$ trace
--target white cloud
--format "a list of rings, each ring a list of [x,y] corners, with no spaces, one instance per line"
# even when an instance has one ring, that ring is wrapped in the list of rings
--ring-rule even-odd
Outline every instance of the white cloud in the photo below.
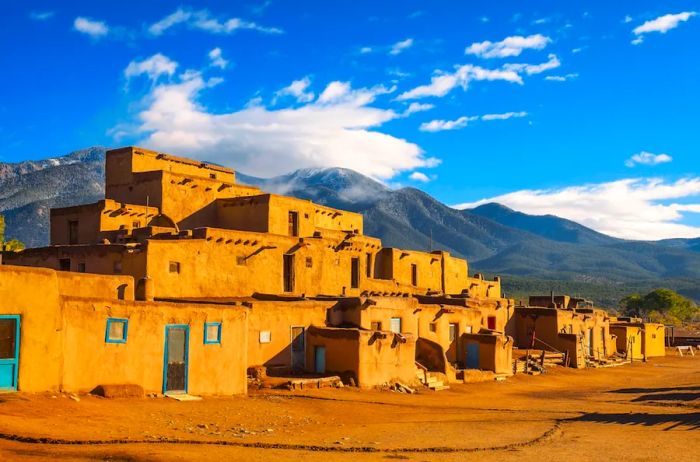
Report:
[[[468,64],[457,67],[454,73],[438,73],[432,77],[430,84],[420,86],[405,92],[397,97],[398,100],[404,100],[415,99],[432,96],[439,97],[444,96],[457,86],[461,86],[465,91],[471,81],[490,81],[501,80],[519,84],[523,84],[522,78],[516,71],[510,70],[496,69],[494,70]]]
[[[683,199],[687,202],[695,198],[700,199],[700,177],[693,177],[670,182],[657,178],[647,178],[625,179],[609,182],[544,190],[523,190],[470,203],[460,204],[454,207],[461,209],[474,207],[489,202],[497,202],[526,213],[539,215],[552,214],[575,221],[601,232],[621,238],[644,240],[651,240],[667,238],[696,237],[700,236],[700,228],[679,223],[684,217],[682,213],[700,213],[700,203],[669,203],[674,200]]]
[[[45,21],[53,17],[55,13],[56,12],[50,11],[32,11],[29,15],[32,20],[39,21]]]
[[[276,104],[278,99],[287,96],[293,96],[297,102],[306,103],[312,101],[315,97],[315,93],[307,90],[311,83],[310,78],[307,76],[299,80],[294,81],[289,85],[276,92],[273,104]]]
[[[519,73],[524,73],[528,75],[538,74],[546,71],[560,67],[561,63],[555,54],[548,54],[548,61],[543,63],[534,65],[532,64],[505,64],[502,69],[513,71]]]
[[[281,29],[274,27],[268,27],[260,25],[254,22],[248,21],[238,18],[220,19],[211,15],[210,11],[204,10],[193,11],[183,8],[178,8],[177,10],[159,21],[151,25],[148,29],[150,33],[155,36],[161,35],[166,31],[179,24],[186,24],[188,27],[205,31],[216,34],[230,34],[238,30],[253,30],[264,33],[275,34],[284,33]]]
[[[646,151],[642,151],[642,152],[635,154],[625,161],[625,165],[631,168],[638,164],[654,166],[663,163],[667,163],[673,161],[672,157],[665,153],[659,154],[654,154]]]
[[[391,110],[376,107],[376,97],[393,90],[381,86],[353,89],[349,83],[331,82],[317,100],[296,108],[273,110],[256,103],[232,112],[212,113],[197,100],[208,87],[200,73],[185,73],[177,82],[157,84],[142,102],[143,108],[137,115],[137,127],[131,129],[132,136],[140,137],[138,143],[154,149],[230,165],[247,173],[260,176],[271,176],[286,173],[297,168],[339,166],[353,169],[378,179],[389,179],[401,172],[433,167],[440,162],[434,158],[426,158],[420,147],[408,141],[378,131],[383,124],[402,116]]]
[[[94,38],[102,37],[108,34],[110,30],[106,23],[102,21],[99,21],[84,17],[77,17],[74,21],[73,27],[77,31],[88,35]]]
[[[643,41],[644,34],[655,32],[664,34],[670,30],[675,29],[681,22],[685,22],[698,13],[692,11],[690,12],[684,12],[676,14],[667,14],[645,22],[641,25],[634,28],[633,31],[636,37],[631,43],[637,45],[642,43]]]
[[[551,18],[545,17],[544,17],[532,21],[532,24],[535,25],[541,25],[546,24],[551,22]]]
[[[208,54],[209,59],[212,66],[217,67],[221,69],[225,69],[228,65],[228,61],[223,58],[221,49],[217,47],[211,50]]]
[[[373,49],[372,47],[367,46],[360,48],[360,53],[363,54],[367,54],[372,53]]]
[[[545,80],[549,81],[553,81],[562,82],[574,79],[575,79],[580,75],[577,73],[568,73],[570,74],[561,75],[547,76],[546,75]]]
[[[159,53],[158,53],[150,57],[141,61],[131,61],[124,71],[124,74],[127,79],[145,74],[153,81],[157,80],[162,75],[172,76],[175,72],[178,66],[178,63]]]
[[[398,42],[391,46],[391,48],[389,52],[390,55],[397,55],[401,53],[412,46],[414,42],[412,38],[408,38],[408,39],[401,41]]]
[[[623,23],[629,23],[633,21],[633,19],[630,15],[626,15],[623,20]]]
[[[408,176],[412,180],[421,182],[426,183],[431,181],[431,178],[429,177],[425,174],[421,172],[417,171],[415,171]]]
[[[408,116],[414,113],[426,111],[434,108],[434,104],[429,104],[413,102],[408,107],[402,114],[404,117]]]
[[[477,116],[462,116],[455,120],[434,120],[421,124],[419,128],[421,131],[432,132],[461,129],[467,126],[470,122],[478,120],[486,121],[505,120],[512,118],[520,118],[525,117],[529,114],[524,111],[520,111],[516,112],[512,112],[488,114]]]
[[[501,58],[518,56],[526,49],[533,49],[538,50],[542,49],[551,42],[550,38],[540,34],[536,34],[525,37],[523,36],[514,36],[508,37],[499,42],[486,41],[482,42],[474,43],[465,49],[465,53],[475,55],[484,58]]]

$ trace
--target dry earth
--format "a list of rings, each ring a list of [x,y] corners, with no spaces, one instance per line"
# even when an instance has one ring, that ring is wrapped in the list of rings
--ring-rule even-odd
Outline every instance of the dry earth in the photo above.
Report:
[[[611,460],[646,461],[700,461],[700,355],[693,358],[669,356],[641,364],[604,369],[576,370],[556,369],[543,376],[517,376],[506,381],[452,386],[450,390],[407,395],[392,392],[325,389],[300,392],[256,392],[248,397],[210,398],[195,402],[179,402],[165,398],[109,400],[81,395],[78,401],[62,395],[0,394],[0,460],[79,460],[143,461],[226,460],[267,461],[281,459],[319,461],[413,460],[544,461],[554,460],[577,461]]]

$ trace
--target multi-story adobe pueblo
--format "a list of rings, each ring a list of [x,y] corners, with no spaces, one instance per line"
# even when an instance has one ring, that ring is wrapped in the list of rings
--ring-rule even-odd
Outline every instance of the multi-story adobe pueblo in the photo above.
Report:
[[[537,335],[513,322],[524,316],[511,300],[502,297],[500,280],[469,275],[467,262],[442,251],[426,252],[383,247],[381,240],[363,235],[363,216],[238,184],[232,169],[132,147],[106,152],[105,199],[96,203],[51,210],[51,246],[4,253],[0,276],[0,388],[36,391],[55,389],[83,392],[104,384],[138,384],[149,392],[187,392],[197,394],[230,394],[246,392],[246,370],[264,366],[269,373],[338,374],[348,383],[369,387],[392,381],[437,383],[457,380],[468,368],[508,375],[512,372],[513,333],[519,346],[536,337],[558,344],[560,324],[537,328]],[[616,341],[609,331],[609,318],[600,318],[603,356],[615,353]],[[565,346],[578,354],[582,340],[572,330]]]

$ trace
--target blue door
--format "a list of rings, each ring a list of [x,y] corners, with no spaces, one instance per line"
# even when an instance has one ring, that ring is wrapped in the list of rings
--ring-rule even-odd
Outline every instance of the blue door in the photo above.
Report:
[[[187,393],[188,387],[188,351],[189,329],[189,325],[167,325],[165,332],[165,346],[164,361],[163,384],[163,393]]]
[[[325,346],[315,346],[315,372],[319,374],[325,374],[326,368],[326,351]]]
[[[17,390],[20,334],[20,315],[0,315],[0,390]]]
[[[479,369],[479,344],[475,343],[470,343],[466,345],[466,356],[465,361],[467,369]]]

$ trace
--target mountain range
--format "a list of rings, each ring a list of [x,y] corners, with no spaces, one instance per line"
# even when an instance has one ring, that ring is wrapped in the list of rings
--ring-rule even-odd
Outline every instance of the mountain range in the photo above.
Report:
[[[365,216],[365,233],[382,239],[386,246],[423,250],[444,249],[456,256],[468,258],[471,272],[507,275],[520,284],[527,281],[569,281],[585,285],[614,285],[622,291],[625,286],[653,287],[660,283],[684,290],[691,296],[700,298],[700,290],[695,282],[700,278],[700,239],[671,239],[653,242],[629,241],[605,235],[572,221],[551,215],[539,216],[525,214],[493,202],[466,211],[451,208],[422,191],[409,187],[394,190],[357,172],[341,168],[298,170],[289,174],[267,179],[253,177],[237,172],[238,182],[261,187],[266,191],[312,200],[318,203],[361,213]],[[93,202],[104,196],[104,148],[94,147],[50,159],[12,164],[0,164],[0,213],[5,214],[8,237],[18,238],[31,247],[48,244],[49,208]]]

